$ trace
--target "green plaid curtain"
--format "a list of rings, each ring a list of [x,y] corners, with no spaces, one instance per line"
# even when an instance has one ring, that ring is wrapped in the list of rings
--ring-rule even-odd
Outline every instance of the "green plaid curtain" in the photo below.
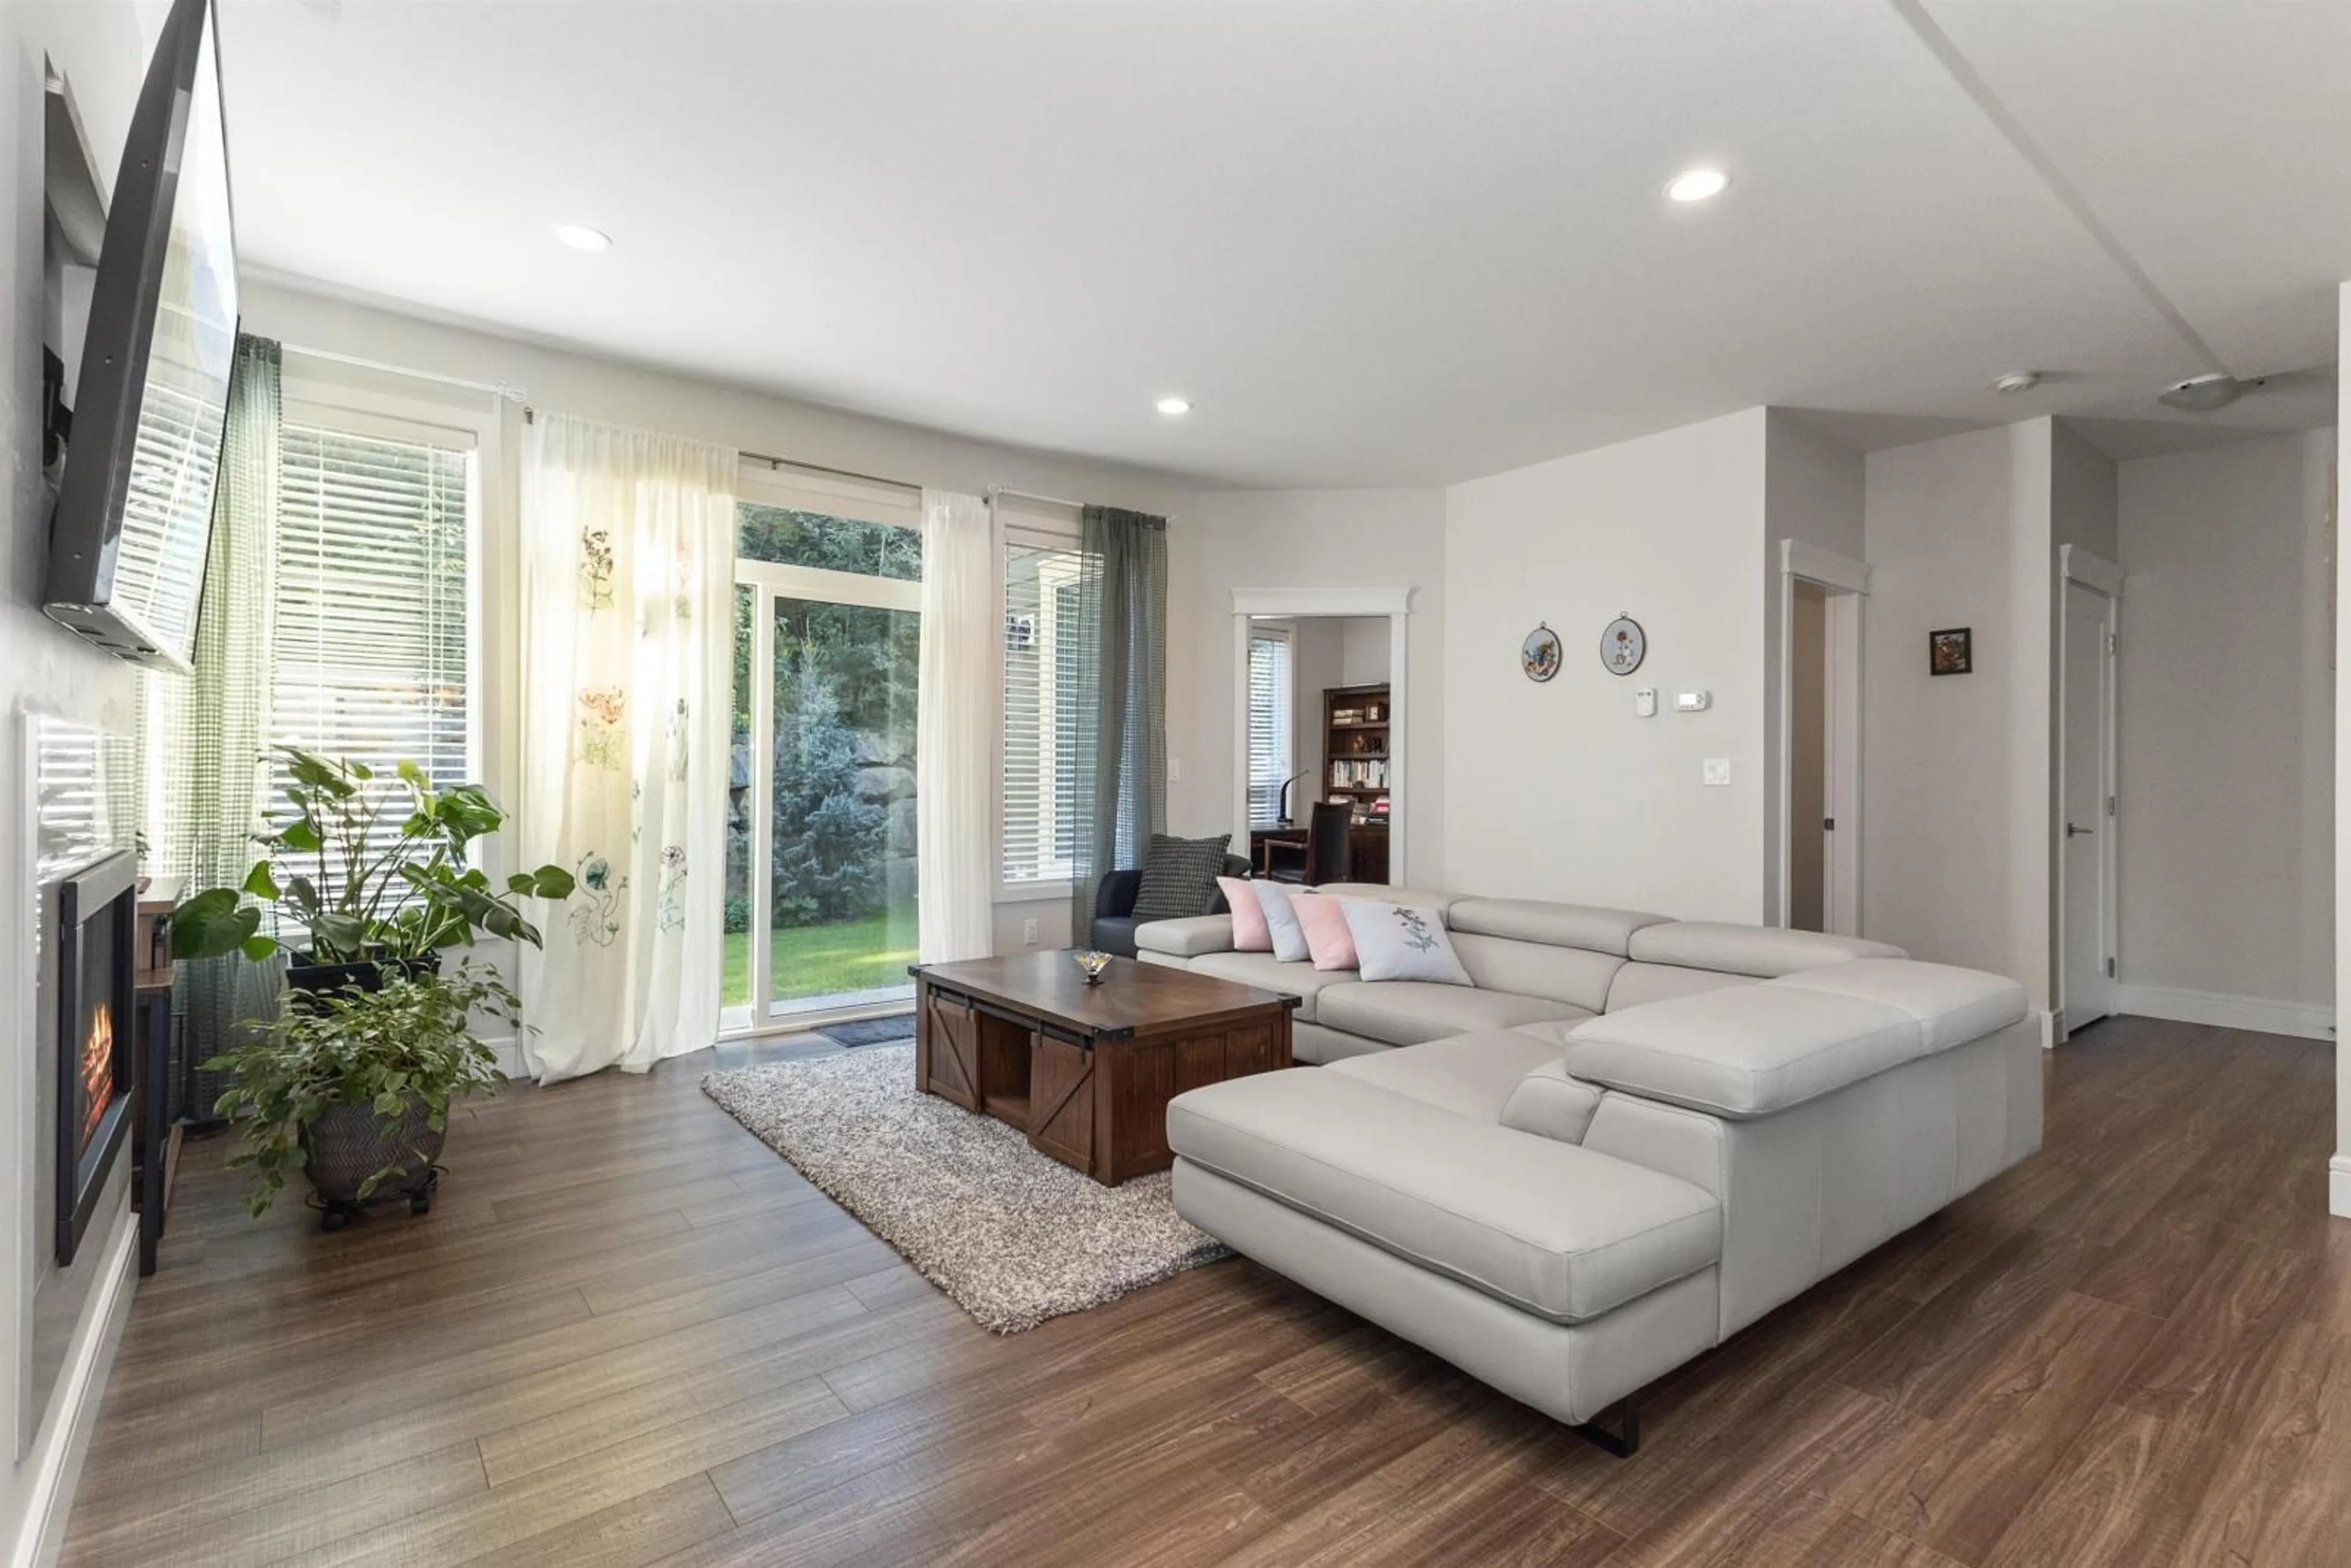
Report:
[[[1071,781],[1074,833],[1071,925],[1074,942],[1089,946],[1100,883],[1113,869],[1140,868],[1144,850],[1165,825],[1166,755],[1165,731],[1167,549],[1165,518],[1116,508],[1088,505],[1082,508],[1078,632],[1082,649],[1076,706],[1080,729],[1078,778]]]
[[[188,894],[241,882],[253,859],[252,835],[260,824],[263,737],[270,703],[282,394],[280,346],[275,341],[240,335],[234,368],[191,676],[152,673],[142,679],[141,718],[142,805],[151,874],[185,877]],[[278,968],[234,956],[180,965],[175,992],[180,1051],[187,1062],[200,1062],[230,1045],[241,1021],[274,1011],[281,979]],[[188,1092],[177,1113],[209,1121],[219,1087],[209,1073],[180,1076]]]

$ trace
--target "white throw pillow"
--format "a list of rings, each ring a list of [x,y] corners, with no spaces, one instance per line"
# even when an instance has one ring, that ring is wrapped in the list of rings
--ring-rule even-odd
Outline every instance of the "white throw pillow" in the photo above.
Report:
[[[1248,885],[1256,893],[1270,939],[1273,956],[1280,962],[1307,961],[1311,952],[1301,924],[1290,901],[1290,895],[1280,885],[1263,879],[1251,879]]]
[[[1421,981],[1466,986],[1474,984],[1450,944],[1440,913],[1433,908],[1349,898],[1341,904],[1355,943],[1361,977],[1365,981]]]

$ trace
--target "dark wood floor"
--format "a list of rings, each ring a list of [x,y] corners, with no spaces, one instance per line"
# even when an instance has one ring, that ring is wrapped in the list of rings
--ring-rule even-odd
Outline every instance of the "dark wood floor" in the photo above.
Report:
[[[247,1221],[214,1143],[193,1151],[164,1270],[140,1291],[72,1520],[69,1563],[400,1563],[423,1564],[1238,1563],[1981,1564],[2344,1563],[2351,1561],[2351,1226],[2323,1212],[2333,1103],[2328,1045],[2173,1024],[2116,1019],[2085,1032],[2051,1059],[2047,1152],[1673,1376],[1649,1398],[1646,1448],[1624,1463],[1252,1264],[1229,1260],[1011,1339],[986,1333],[696,1092],[706,1054],[653,1074],[509,1091],[455,1128],[440,1207],[324,1237],[298,1205]]]

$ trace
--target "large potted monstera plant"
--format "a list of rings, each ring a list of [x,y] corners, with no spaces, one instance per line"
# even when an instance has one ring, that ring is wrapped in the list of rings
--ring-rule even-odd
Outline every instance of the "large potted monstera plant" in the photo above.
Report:
[[[495,882],[473,862],[475,844],[502,828],[506,814],[479,785],[437,786],[412,761],[382,776],[363,763],[279,747],[287,811],[256,841],[262,852],[238,887],[204,890],[179,904],[172,918],[175,956],[199,959],[239,954],[258,963],[286,955],[289,1007],[206,1068],[230,1075],[219,1113],[245,1116],[246,1162],[263,1178],[256,1195],[265,1207],[298,1154],[322,1201],[329,1228],[338,1228],[361,1202],[404,1196],[420,1209],[428,1200],[452,1098],[496,1086],[495,1055],[471,1031],[475,1015],[516,1020],[516,999],[493,967],[468,960],[444,974],[442,955],[487,937],[538,946],[542,938],[518,901],[569,897],[572,873],[550,864]]]
[[[256,841],[262,852],[238,887],[199,892],[174,909],[172,927],[176,956],[201,958],[239,952],[258,962],[289,951],[288,988],[314,995],[374,987],[387,966],[416,975],[436,967],[441,953],[486,936],[540,945],[540,934],[516,901],[521,898],[562,899],[573,891],[572,873],[552,864],[509,875],[501,887],[472,862],[472,845],[502,828],[507,816],[482,787],[469,784],[438,788],[414,762],[402,761],[387,779],[363,763],[280,746],[287,812]],[[264,930],[265,917],[274,912],[276,930]]]

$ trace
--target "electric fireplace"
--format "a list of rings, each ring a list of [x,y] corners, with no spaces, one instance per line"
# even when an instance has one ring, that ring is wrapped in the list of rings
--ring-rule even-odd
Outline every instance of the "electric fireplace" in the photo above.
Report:
[[[0,1103],[22,1118],[28,1137],[26,1216],[20,1267],[0,1268],[0,1290],[14,1290],[15,1356],[16,1454],[31,1453],[76,1340],[114,1258],[111,1244],[130,1195],[129,1167],[138,1068],[136,1040],[138,757],[129,737],[53,715],[20,713],[20,787],[6,792],[26,805],[17,829],[29,883],[13,894],[29,950],[5,961],[0,1035],[22,1052]]]
[[[134,963],[138,872],[136,853],[119,851],[57,882],[56,892],[57,1013],[56,1255],[60,1267],[71,1264],[130,1128],[131,1109]]]

